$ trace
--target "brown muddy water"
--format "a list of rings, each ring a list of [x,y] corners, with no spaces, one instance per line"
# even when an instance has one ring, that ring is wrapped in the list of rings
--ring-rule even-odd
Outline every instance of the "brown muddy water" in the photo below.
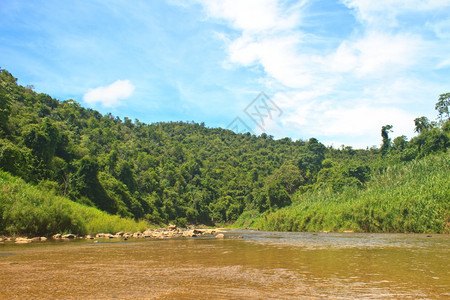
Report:
[[[400,298],[423,299],[450,298],[450,235],[443,235],[324,233],[289,233],[242,231],[233,230],[225,234],[225,239],[197,238],[168,240],[102,241],[95,243],[91,241],[51,242],[17,245],[6,243],[0,245],[0,299],[66,299],[70,298],[87,299],[133,298],[138,299],[268,299],[330,298]]]

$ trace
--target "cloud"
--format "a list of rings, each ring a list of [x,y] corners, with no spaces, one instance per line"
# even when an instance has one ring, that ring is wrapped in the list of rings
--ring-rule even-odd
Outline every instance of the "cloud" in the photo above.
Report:
[[[375,27],[394,27],[399,26],[399,16],[419,12],[436,11],[450,7],[450,4],[448,0],[382,0],[372,1],[374,0],[343,0],[342,2],[348,7],[354,10],[354,11],[358,20],[368,26]]]
[[[317,102],[312,105],[306,103],[302,105],[298,105],[291,111],[286,111],[286,117],[283,121],[283,128],[289,128],[289,135],[292,136],[296,133],[302,135],[306,134],[317,137],[323,142],[328,145],[340,146],[341,144],[350,145],[361,148],[378,144],[380,140],[380,130],[383,125],[390,124],[394,126],[394,134],[391,136],[402,135],[413,136],[413,123],[414,115],[404,110],[388,105],[382,105],[366,103],[352,105],[352,103],[338,104],[331,102]],[[336,139],[341,140],[336,145]]]
[[[298,54],[298,48],[302,38],[296,34],[286,34],[288,35],[270,36],[259,38],[243,36],[233,41],[229,46],[229,62],[244,66],[258,65],[262,66],[267,75],[287,87],[294,88],[301,88],[312,84],[314,79],[314,70],[321,63],[313,56]]]
[[[229,69],[243,67],[249,69],[256,67],[264,71],[265,78],[259,78],[271,96],[285,113],[272,127],[273,133],[288,132],[291,137],[308,137],[313,135],[325,141],[339,140],[361,147],[378,144],[381,125],[392,124],[399,135],[413,136],[413,120],[418,114],[425,114],[433,109],[424,111],[425,104],[444,87],[445,82],[436,82],[434,71],[447,68],[449,64],[448,55],[449,45],[446,41],[449,24],[446,15],[440,13],[450,6],[449,0],[379,0],[340,0],[348,9],[341,17],[353,16],[352,30],[344,31],[338,27],[325,30],[310,30],[321,22],[309,22],[316,13],[311,10],[314,4],[304,1],[296,6],[287,1],[266,0],[262,1],[213,1],[199,0],[206,12],[208,17],[226,23],[234,31],[225,31],[219,35],[226,46],[228,58],[224,65]],[[329,30],[336,34],[331,39]]]
[[[341,73],[350,73],[354,76],[375,76],[380,77],[398,72],[413,66],[417,63],[417,57],[427,44],[420,36],[409,33],[389,33],[372,30],[363,33],[343,40],[335,50],[324,48],[320,49],[311,45],[321,38],[299,30],[305,4],[285,8],[276,1],[266,0],[262,2],[256,1],[242,1],[238,4],[234,1],[215,2],[211,1],[202,2],[210,18],[224,19],[228,21],[232,27],[241,31],[241,35],[236,38],[222,38],[228,47],[228,62],[224,64],[228,67],[232,64],[246,67],[261,66],[269,78],[274,79],[288,88],[306,88],[326,82],[331,85],[335,84]],[[364,2],[364,19],[369,12],[375,11],[380,14],[370,3]],[[357,0],[345,2],[351,7],[359,7]],[[256,18],[257,22],[247,22]]]
[[[292,8],[302,6],[304,1],[297,4],[293,7],[287,9],[281,5],[277,0],[244,0],[240,1],[230,0],[198,0],[204,7],[209,17],[225,20],[234,28],[248,32],[256,33],[266,31],[274,31],[290,29],[298,25],[300,19],[299,10]]]
[[[90,90],[83,96],[83,100],[88,104],[93,105],[99,102],[102,106],[109,107],[116,107],[122,104],[120,100],[126,99],[131,96],[135,88],[135,86],[128,80],[118,80],[113,83],[107,86],[101,86]]]
[[[344,40],[334,53],[326,60],[332,71],[339,72],[347,72],[352,71],[358,76],[370,75],[375,74],[378,76],[383,76],[387,73],[398,72],[417,63],[418,58],[426,43],[418,36],[406,33],[398,34],[388,34],[373,31],[368,33],[363,37],[354,41]]]

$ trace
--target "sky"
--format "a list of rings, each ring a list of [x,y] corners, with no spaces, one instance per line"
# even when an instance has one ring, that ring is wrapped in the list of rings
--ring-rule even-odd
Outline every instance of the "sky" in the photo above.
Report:
[[[393,124],[392,138],[402,135],[414,137],[414,119],[423,115],[435,121],[437,114],[433,107],[441,94],[450,92],[450,0],[305,0],[301,1],[261,0],[132,0],[85,0],[71,1],[49,0],[0,0],[0,67],[12,73],[21,85],[33,85],[36,92],[48,94],[60,100],[74,99],[85,107],[147,123],[166,121],[193,121],[211,127],[227,128],[236,132],[249,131],[257,135],[264,133],[275,137],[307,140],[312,137],[336,148],[342,145],[363,148],[381,145],[380,129],[384,125]]]

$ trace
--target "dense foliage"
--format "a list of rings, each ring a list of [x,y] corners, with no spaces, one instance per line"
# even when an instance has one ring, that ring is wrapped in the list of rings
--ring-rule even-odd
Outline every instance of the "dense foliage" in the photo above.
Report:
[[[293,205],[276,211],[259,215],[256,211],[252,214],[243,214],[237,222],[242,226],[251,226],[265,230],[290,231],[341,231],[350,230],[360,232],[427,232],[450,233],[450,191],[449,187],[450,177],[450,153],[443,155],[433,155],[420,160],[415,160],[402,165],[397,164],[378,174],[368,181],[364,189],[359,189],[355,186],[346,186],[341,194],[328,190],[311,193],[297,194]]]
[[[439,115],[439,122],[430,122],[425,116],[414,120],[418,136],[409,141],[403,136],[390,140],[391,125],[382,126],[382,145],[380,149],[355,150],[350,147],[335,149],[325,146],[315,139],[293,141],[288,138],[277,140],[268,135],[237,134],[229,130],[209,127],[192,122],[177,122],[148,124],[126,118],[122,120],[110,114],[104,115],[95,110],[83,108],[75,100],[60,101],[45,94],[34,92],[31,88],[18,85],[16,79],[8,71],[0,69],[0,169],[37,186],[39,190],[48,191],[82,204],[124,217],[156,223],[174,222],[179,225],[194,223],[212,224],[233,222],[243,213],[248,216],[277,210],[313,193],[324,191],[341,195],[348,188],[363,189],[372,176],[391,166],[427,156],[432,153],[446,152],[449,146],[450,126],[448,119],[448,105],[450,94],[443,94],[436,105]]]
[[[110,215],[93,207],[88,207],[74,202],[50,192],[43,191],[37,187],[26,183],[21,179],[4,172],[0,172],[0,234],[16,235],[45,236],[56,233],[73,233],[78,234],[127,231],[133,232],[146,230],[151,225],[143,221],[137,222],[132,219],[122,218]]]

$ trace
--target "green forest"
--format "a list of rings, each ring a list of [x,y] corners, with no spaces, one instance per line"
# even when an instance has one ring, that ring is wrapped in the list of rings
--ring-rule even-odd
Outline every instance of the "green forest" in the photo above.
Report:
[[[18,84],[16,78],[5,69],[0,70],[0,234],[48,235],[65,232],[80,234],[124,230],[136,230],[173,223],[181,227],[189,225],[229,226],[267,230],[302,231],[419,232],[449,233],[450,229],[450,124],[449,113],[450,93],[440,95],[435,106],[437,117],[434,122],[423,116],[410,121],[418,135],[409,140],[404,135],[391,140],[392,126],[387,124],[380,129],[380,148],[356,149],[343,146],[338,149],[326,146],[313,137],[308,140],[275,139],[269,135],[237,134],[228,129],[206,127],[204,123],[186,122],[163,122],[147,124],[138,120],[124,119],[83,107],[73,99],[61,101]]]

